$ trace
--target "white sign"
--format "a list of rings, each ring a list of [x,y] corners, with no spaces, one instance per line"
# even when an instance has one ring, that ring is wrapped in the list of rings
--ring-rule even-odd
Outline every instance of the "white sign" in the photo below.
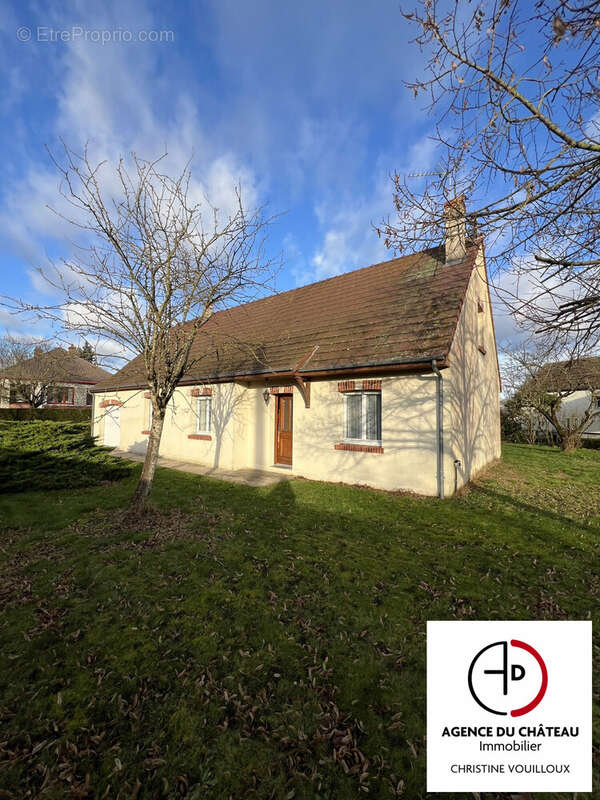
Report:
[[[591,621],[523,621],[457,622],[434,621],[427,623],[427,792],[537,791],[554,792],[592,792],[592,664]]]

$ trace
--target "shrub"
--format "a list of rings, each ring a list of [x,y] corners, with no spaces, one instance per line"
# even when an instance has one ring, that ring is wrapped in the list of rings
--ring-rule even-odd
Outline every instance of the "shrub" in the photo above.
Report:
[[[582,437],[582,447],[588,449],[600,449],[600,438],[590,438]]]
[[[91,407],[83,408],[8,408],[0,409],[0,420],[30,421],[43,420],[62,422],[71,421],[80,422],[91,421]]]
[[[87,423],[76,422],[30,421],[5,421],[0,421],[0,493],[61,488],[72,488],[94,485],[104,481],[118,480],[129,475],[132,467],[131,463],[111,456],[107,450],[96,446]]]

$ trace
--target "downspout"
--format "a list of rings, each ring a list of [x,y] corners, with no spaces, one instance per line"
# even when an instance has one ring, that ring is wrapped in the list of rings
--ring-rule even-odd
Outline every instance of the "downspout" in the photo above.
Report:
[[[437,390],[436,394],[437,398],[436,409],[437,435],[437,479],[438,495],[440,499],[444,499],[444,440],[443,417],[443,377],[437,366],[436,359],[432,359],[431,364],[432,370],[436,377]]]

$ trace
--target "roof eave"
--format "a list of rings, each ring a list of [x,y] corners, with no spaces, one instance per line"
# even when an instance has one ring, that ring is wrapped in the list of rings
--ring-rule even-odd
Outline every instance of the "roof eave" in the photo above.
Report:
[[[338,377],[343,375],[378,372],[391,374],[406,372],[416,372],[431,371],[431,362],[435,360],[439,369],[444,369],[449,367],[448,356],[439,354],[415,359],[394,360],[383,362],[367,362],[356,365],[333,365],[325,368],[305,369],[295,371],[290,369],[265,371],[251,373],[243,372],[224,375],[204,376],[185,378],[178,382],[178,386],[186,386],[200,384],[234,382],[245,382],[249,383],[272,380],[291,379],[297,375],[307,379],[333,377]],[[138,383],[128,384],[116,384],[105,386],[96,386],[90,390],[93,394],[112,391],[148,389],[148,383]]]

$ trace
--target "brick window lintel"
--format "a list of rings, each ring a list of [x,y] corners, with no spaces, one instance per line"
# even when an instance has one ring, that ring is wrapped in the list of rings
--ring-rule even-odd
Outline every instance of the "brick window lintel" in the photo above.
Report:
[[[362,452],[376,454],[383,454],[385,449],[381,446],[371,445],[365,445],[350,443],[345,443],[343,442],[334,444],[334,449],[353,452]]]
[[[338,382],[338,392],[342,393],[351,392],[362,389],[364,391],[381,391],[382,387],[382,383],[381,379],[365,379],[361,381],[349,380]]]
[[[370,390],[371,391],[381,391],[382,387],[382,381],[379,379],[366,379],[362,381],[362,389],[366,391]]]

